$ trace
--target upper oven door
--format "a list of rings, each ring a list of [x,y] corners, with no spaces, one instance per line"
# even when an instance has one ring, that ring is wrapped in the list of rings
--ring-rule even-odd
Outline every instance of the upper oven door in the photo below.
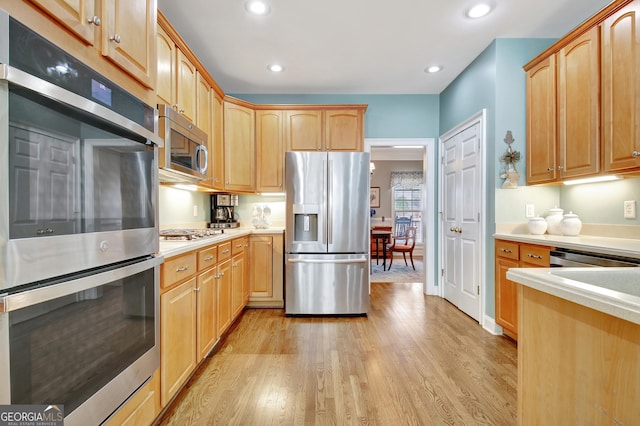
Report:
[[[3,258],[0,270],[0,289],[20,285],[153,253],[158,251],[157,194],[157,147],[147,136],[157,137],[143,127],[100,105],[7,65],[0,65],[0,110],[9,112],[0,116],[0,199],[8,201],[0,203],[0,254]]]

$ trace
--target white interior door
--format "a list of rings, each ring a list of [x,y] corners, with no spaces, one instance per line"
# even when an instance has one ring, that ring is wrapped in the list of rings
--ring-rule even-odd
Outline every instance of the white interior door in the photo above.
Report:
[[[444,297],[470,316],[480,322],[481,314],[480,291],[481,285],[480,226],[480,214],[482,206],[482,185],[481,176],[482,153],[481,149],[482,135],[482,123],[477,121],[468,127],[442,141],[442,214],[441,218]]]

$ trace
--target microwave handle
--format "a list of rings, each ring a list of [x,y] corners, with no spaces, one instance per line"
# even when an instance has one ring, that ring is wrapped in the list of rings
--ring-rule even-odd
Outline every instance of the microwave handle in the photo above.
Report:
[[[208,152],[207,148],[203,145],[198,145],[195,152],[196,161],[195,162],[196,166],[196,170],[200,173],[204,174],[207,172],[208,166]],[[200,167],[200,154],[204,152],[204,167]]]
[[[0,313],[7,313],[82,291],[101,286],[108,283],[158,266],[164,261],[164,257],[160,256],[116,268],[110,267],[103,271],[88,276],[84,275],[79,278],[60,283],[8,295],[0,295]]]
[[[164,147],[164,142],[160,137],[139,124],[101,105],[67,90],[6,64],[0,64],[0,81],[6,81],[30,90],[54,101],[68,105],[98,118],[104,121],[108,121],[130,132],[132,132],[146,139],[159,147]]]

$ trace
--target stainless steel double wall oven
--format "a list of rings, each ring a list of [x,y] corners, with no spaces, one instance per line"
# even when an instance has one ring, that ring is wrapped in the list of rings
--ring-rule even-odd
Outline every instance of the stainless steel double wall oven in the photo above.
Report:
[[[158,252],[157,173],[158,143],[155,108],[148,106],[0,10],[0,404],[64,404],[65,424],[100,424],[150,378],[159,365],[158,283],[160,258],[153,256]]]

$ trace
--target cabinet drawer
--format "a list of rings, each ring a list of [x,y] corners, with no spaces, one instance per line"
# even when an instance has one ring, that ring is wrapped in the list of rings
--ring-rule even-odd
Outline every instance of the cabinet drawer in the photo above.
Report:
[[[506,241],[500,240],[495,241],[495,247],[496,257],[500,257],[515,260],[519,260],[519,244],[515,242]]]
[[[245,238],[241,238],[232,240],[232,255],[235,255],[244,252],[248,239],[247,237],[243,237]]]
[[[192,252],[186,254],[171,258],[167,260],[162,264],[161,271],[161,288],[167,288],[176,283],[192,276],[196,273],[196,252]]]
[[[215,266],[217,259],[217,250],[218,246],[214,246],[198,251],[198,271],[202,271],[211,267]]]
[[[232,248],[232,244],[231,241],[230,241],[218,245],[218,262],[228,259],[231,257]]]
[[[549,267],[550,263],[550,247],[522,244],[520,247],[520,262],[542,267]]]

